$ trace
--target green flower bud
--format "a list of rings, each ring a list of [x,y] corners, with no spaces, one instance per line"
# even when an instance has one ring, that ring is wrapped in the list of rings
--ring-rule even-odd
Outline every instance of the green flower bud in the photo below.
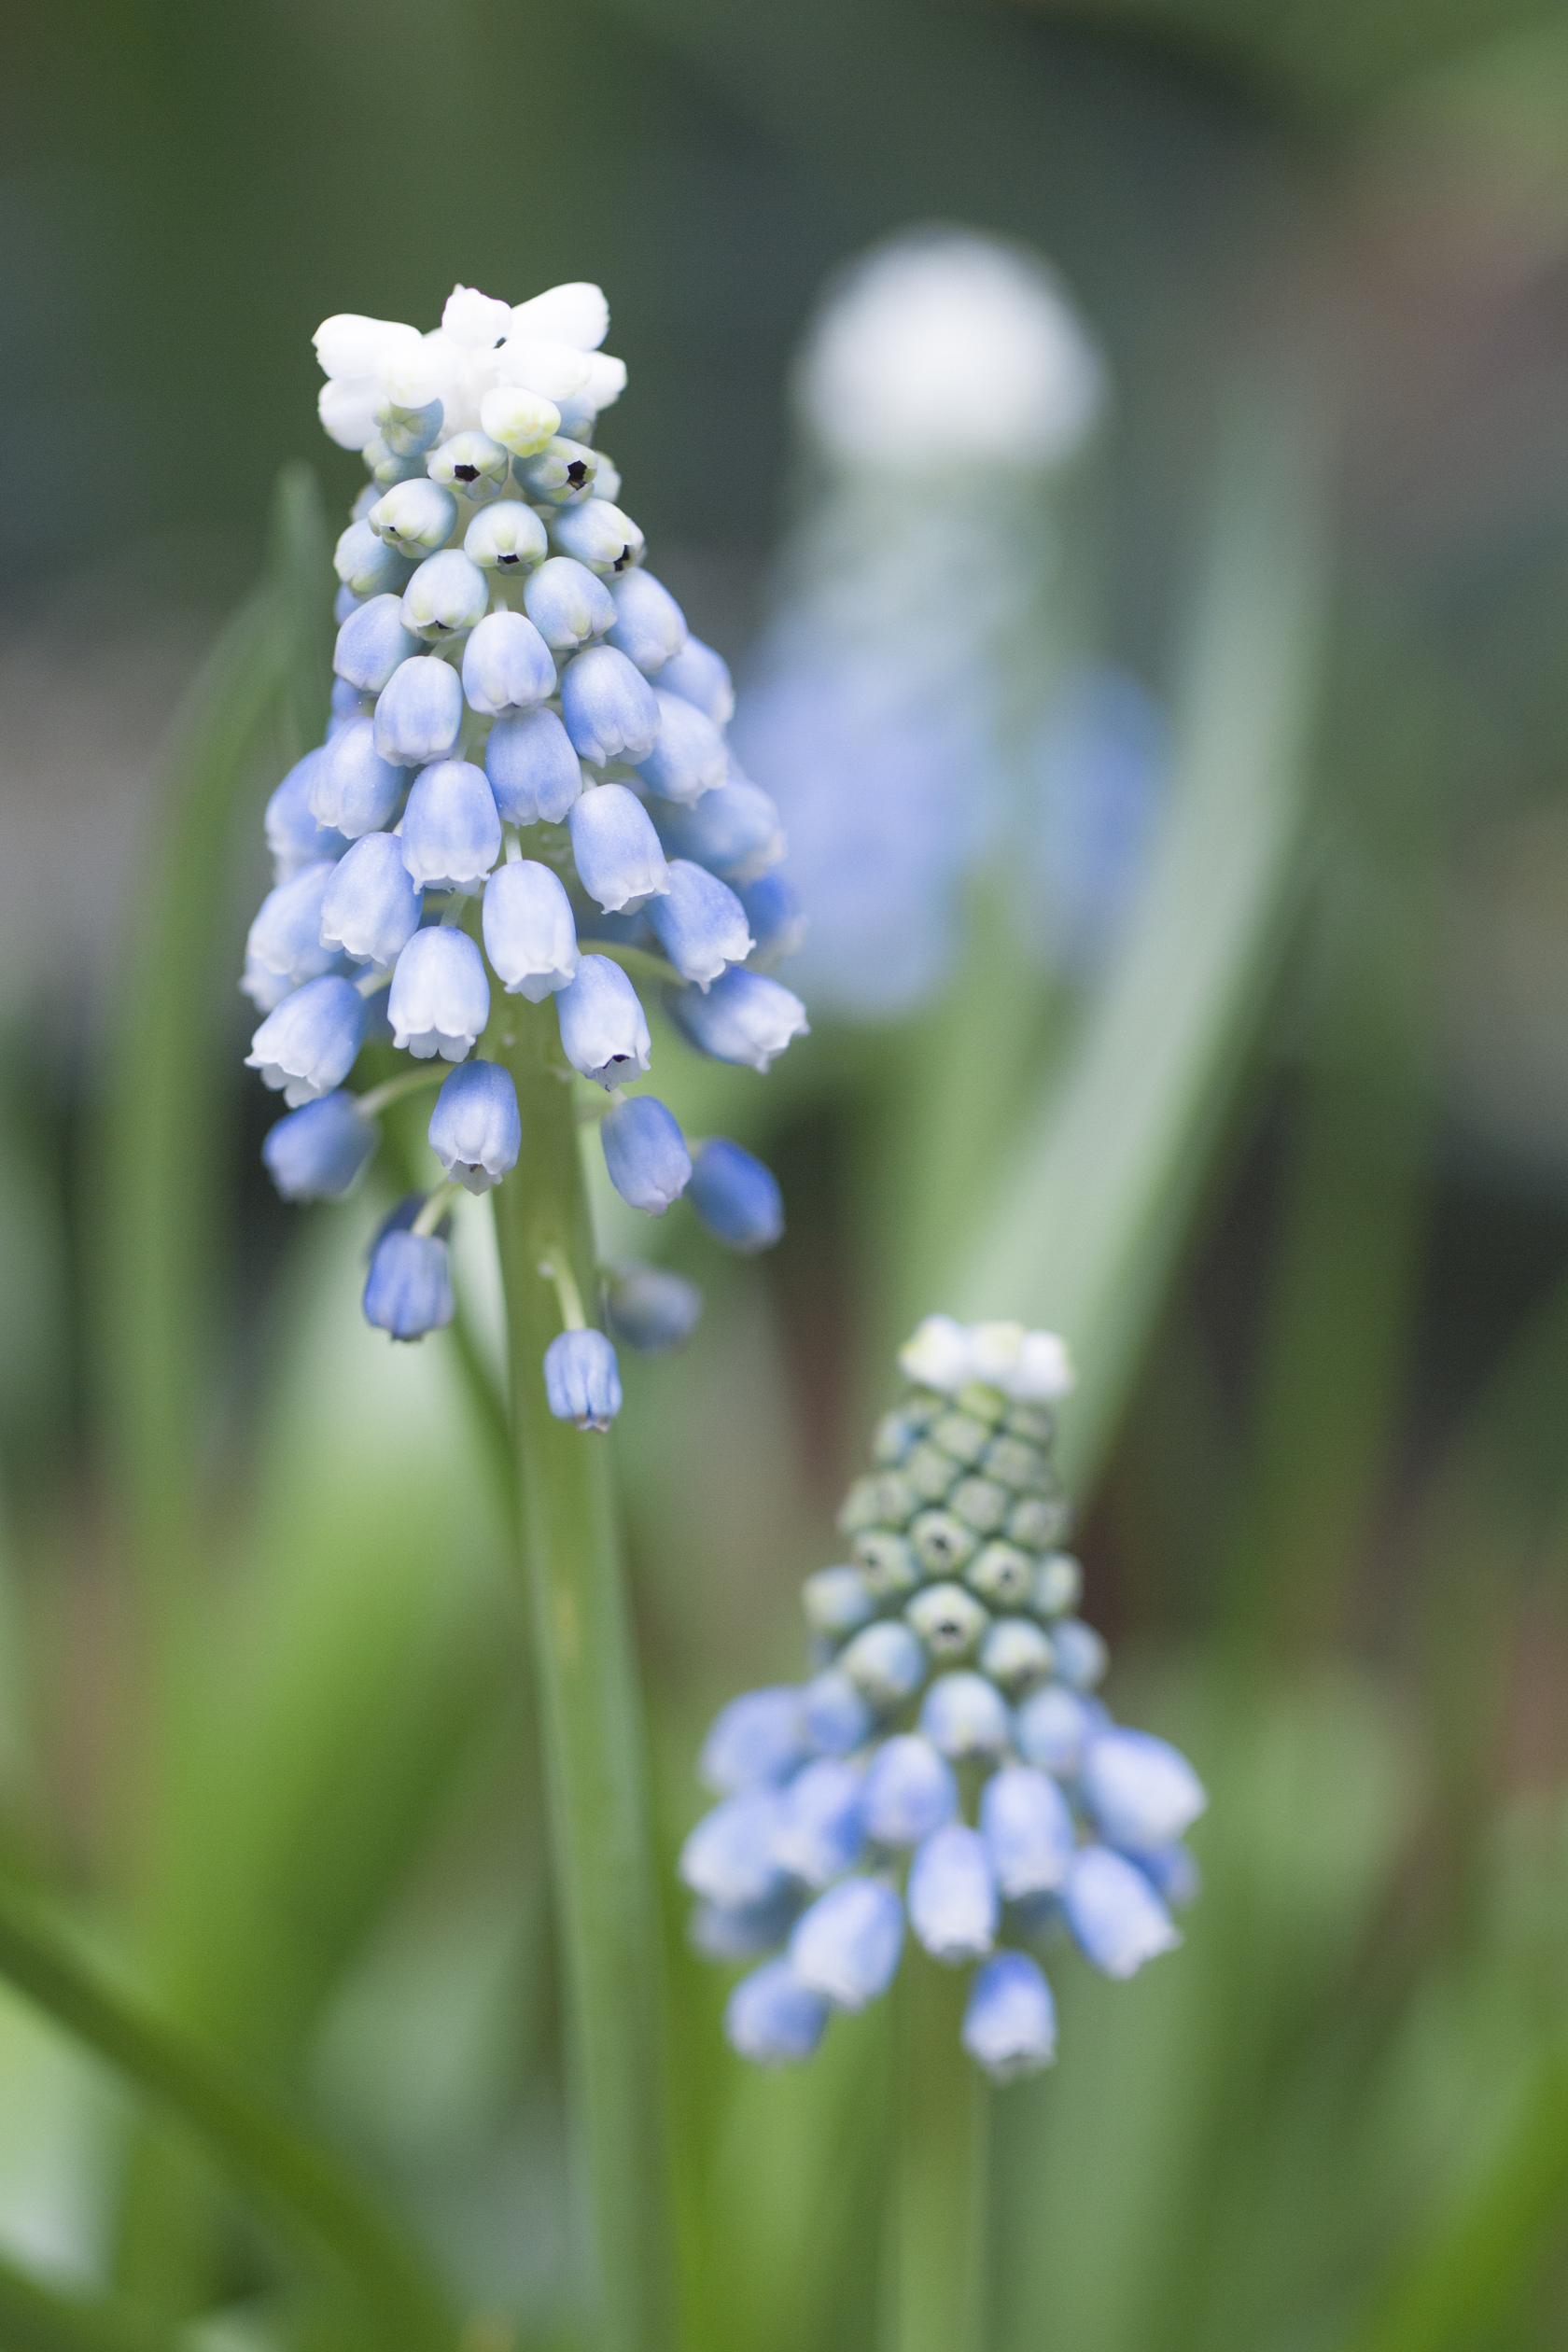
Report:
[[[1009,1609],[1029,1604],[1038,1591],[1039,1568],[1050,1563],[1037,1563],[1029,1554],[1007,1543],[995,1542],[985,1545],[966,1571],[966,1581],[991,1604]]]
[[[961,1572],[977,1549],[975,1536],[962,1521],[945,1510],[928,1510],[916,1519],[909,1533],[918,1560],[929,1575],[945,1575]]]
[[[914,1589],[919,1581],[919,1571],[912,1546],[906,1538],[890,1533],[872,1531],[857,1535],[851,1547],[852,1558],[862,1569],[873,1593],[880,1599],[896,1597]]]
[[[894,1467],[902,1465],[910,1450],[917,1441],[921,1425],[901,1409],[886,1414],[878,1424],[873,1440],[872,1452],[874,1461],[881,1467]]]
[[[420,406],[407,406],[385,395],[376,404],[374,413],[380,435],[388,449],[398,455],[422,458],[440,437],[443,414],[442,402],[437,399]]]
[[[1007,1519],[1015,1499],[1006,1488],[987,1478],[965,1477],[954,1488],[948,1499],[948,1507],[979,1534],[989,1535],[998,1532]]]
[[[852,1534],[861,1530],[875,1527],[882,1521],[880,1481],[875,1476],[866,1476],[856,1479],[851,1485],[837,1515],[836,1524],[842,1532]]]
[[[961,1585],[946,1582],[927,1586],[906,1605],[904,1618],[920,1637],[935,1660],[951,1662],[970,1653],[985,1634],[991,1621],[986,1609]]]
[[[837,1664],[872,1705],[884,1711],[901,1704],[917,1690],[924,1677],[927,1660],[918,1640],[909,1628],[895,1621],[884,1621],[864,1627],[842,1650]]]
[[[441,444],[428,457],[427,469],[430,478],[447,488],[471,499],[503,489],[509,482],[511,460],[508,449],[483,431],[460,432]]]
[[[380,538],[400,552],[417,557],[431,553],[444,545],[457,519],[456,502],[449,491],[421,475],[391,488],[371,511],[368,518]]]
[[[1082,1595],[1084,1578],[1080,1561],[1068,1552],[1050,1552],[1033,1570],[1030,1604],[1042,1616],[1049,1618],[1071,1614],[1076,1609]]]
[[[875,1602],[868,1579],[861,1570],[847,1565],[827,1568],[807,1577],[803,1588],[803,1603],[808,1629],[815,1634],[843,1639],[855,1631],[875,1614]]]
[[[1003,1427],[1009,1434],[1043,1448],[1049,1447],[1056,1434],[1056,1418],[1047,1407],[1020,1403],[1012,1406],[1005,1417]]]
[[[955,1402],[959,1411],[991,1425],[1001,1421],[1007,1409],[1007,1400],[1001,1392],[986,1383],[971,1381],[959,1391]]]
[[[1018,1698],[1048,1676],[1055,1662],[1051,1641],[1031,1619],[1017,1617],[999,1618],[987,1632],[980,1650],[979,1667],[1012,1698]]]
[[[932,1440],[958,1462],[972,1467],[978,1463],[992,1436],[991,1427],[987,1423],[965,1414],[951,1412],[941,1416],[931,1430]]]
[[[365,444],[362,454],[364,461],[375,483],[384,489],[424,474],[423,458],[416,454],[397,451],[379,431]]]
[[[1014,1435],[1004,1435],[993,1439],[986,1449],[983,1465],[987,1476],[1020,1493],[1045,1491],[1052,1483],[1045,1455],[1039,1449]]]
[[[913,1449],[904,1466],[904,1474],[921,1498],[930,1503],[939,1503],[945,1498],[954,1482],[958,1468],[953,1459],[927,1438]]]
[[[505,385],[485,393],[481,403],[481,424],[484,432],[514,456],[528,457],[542,448],[558,431],[561,420],[560,412],[555,403],[525,387]]]
[[[1071,1513],[1059,1498],[1031,1495],[1017,1503],[1008,1517],[1005,1525],[1005,1533],[1012,1541],[1036,1552],[1045,1552],[1068,1529]]]
[[[533,456],[518,458],[515,469],[519,484],[527,499],[555,507],[576,504],[595,494],[601,468],[599,454],[581,442],[556,436]]]

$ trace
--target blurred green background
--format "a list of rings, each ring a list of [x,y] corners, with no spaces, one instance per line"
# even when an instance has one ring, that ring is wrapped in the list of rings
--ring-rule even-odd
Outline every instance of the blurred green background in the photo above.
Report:
[[[243,929],[265,883],[258,819],[296,723],[275,693],[238,719],[231,629],[264,561],[272,483],[289,460],[316,469],[331,525],[359,470],[318,435],[310,336],[337,309],[433,321],[455,277],[515,299],[565,277],[602,281],[632,371],[608,436],[660,575],[738,668],[770,606],[770,564],[801,496],[787,379],[834,265],[909,223],[953,223],[1022,242],[1059,269],[1105,353],[1111,418],[1084,491],[1073,640],[1131,668],[1173,713],[1175,847],[1159,861],[1141,935],[1086,987],[1039,984],[1021,1012],[982,907],[945,995],[902,1024],[827,1020],[765,1082],[676,1060],[666,1091],[765,1152],[785,1183],[791,1230],[759,1265],[714,1262],[688,1227],[655,1237],[708,1294],[699,1335],[680,1358],[632,1366],[617,1440],[649,1692],[668,1894],[683,2256],[693,2347],[857,2352],[891,2340],[879,2274],[896,2059],[883,2015],[841,2022],[808,2072],[749,2076],[719,2034],[723,1982],[683,1947],[673,1849],[699,1808],[690,1763],[703,1723],[731,1690],[799,1671],[797,1580],[829,1557],[842,1485],[891,1385],[888,1344],[920,1311],[1059,1314],[1086,1375],[1070,1440],[1086,1575],[1118,1711],[1177,1737],[1212,1792],[1197,1843],[1208,1885],[1181,1952],[1127,1988],[1064,1966],[1062,2059],[992,2114],[989,2336],[996,2352],[1545,2352],[1568,2338],[1568,37],[1560,11],[1526,0],[1087,0],[1083,7],[152,5],[149,0],[12,13],[0,95],[0,1856],[153,2005],[312,2110],[438,2253],[473,2311],[472,2352],[580,2341],[581,2270],[565,2185],[550,1897],[525,1640],[505,1564],[509,1502],[454,1348],[392,1352],[357,1314],[360,1253],[382,1197],[303,1216],[281,1210],[261,1175],[268,1103],[241,1068]],[[110,2288],[205,2351],[333,2343],[282,2333],[275,2248],[195,2145],[134,2100],[19,1996],[0,1998],[0,2250],[73,2293]],[[1211,850],[1257,825],[1261,877],[1175,1079],[1125,1046],[1225,918],[1205,885]],[[275,669],[321,691],[312,588]]]

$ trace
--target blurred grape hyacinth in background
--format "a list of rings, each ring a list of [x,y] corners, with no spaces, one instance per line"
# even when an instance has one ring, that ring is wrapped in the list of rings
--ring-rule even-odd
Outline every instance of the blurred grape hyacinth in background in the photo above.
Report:
[[[641,565],[644,535],[618,505],[619,471],[593,441],[599,415],[624,388],[625,366],[601,350],[609,315],[598,287],[568,283],[516,306],[457,286],[435,331],[344,313],[317,330],[321,421],[332,440],[361,454],[371,477],[338,542],[336,682],[328,734],[279,783],[265,816],[276,882],[250,927],[243,987],[263,1016],[247,1058],[289,1107],[262,1154],[282,1195],[297,1202],[346,1194],[374,1152],[379,1113],[406,1090],[440,1083],[427,1137],[447,1181],[382,1228],[365,1291],[366,1316],[404,1341],[452,1320],[445,1234],[450,1198],[501,1184],[517,1165],[523,1141],[506,998],[556,1001],[563,1080],[575,1073],[610,1098],[600,1130],[610,1182],[634,1207],[662,1215],[693,1178],[693,1159],[667,1109],[623,1088],[649,1071],[651,1042],[636,978],[653,977],[675,1026],[699,1053],[763,1070],[807,1024],[799,999],[760,969],[799,935],[787,896],[770,877],[785,846],[777,807],[740,773],[724,739],[734,700],[721,656],[691,637],[677,602]],[[777,1184],[741,1147],[710,1138],[696,1161],[696,1213],[719,1239],[746,1252],[768,1245],[783,1229]],[[551,1409],[584,1428],[607,1427],[622,1402],[613,1346],[561,1292],[575,1319],[546,1365]],[[623,1268],[610,1282],[606,1312],[625,1342],[673,1346],[695,1320],[690,1297]],[[434,1068],[354,1094],[345,1086],[365,1042],[380,1038],[382,993],[393,1048]]]
[[[1181,1940],[1169,1914],[1197,1892],[1197,1868],[1181,1839],[1207,1801],[1190,1764],[1164,1740],[1118,1727],[1095,1693],[1109,1662],[1101,1639],[1076,1616],[1082,1571],[1061,1546],[1070,1517],[1049,1463],[1054,1404],[1074,1385],[1065,1349],[1053,1334],[931,1316],[900,1354],[911,1389],[876,1431],[874,1473],[855,1482],[840,1516],[850,1557],[810,1576],[803,1589],[814,1674],[805,1685],[750,1691],[721,1711],[702,1750],[701,1775],[721,1800],[689,1834],[680,1872],[699,1899],[692,1939],[714,1961],[737,1962],[784,1949],[737,1982],[725,2013],[728,2037],[740,2054],[767,2065],[809,2057],[834,2009],[857,2010],[889,1987],[908,1927],[939,1962],[976,1967],[961,2032],[966,2050],[999,2081],[1048,2065],[1055,2053],[1055,2004],[1033,1949],[1070,1939],[1102,1974],[1120,1980]]]

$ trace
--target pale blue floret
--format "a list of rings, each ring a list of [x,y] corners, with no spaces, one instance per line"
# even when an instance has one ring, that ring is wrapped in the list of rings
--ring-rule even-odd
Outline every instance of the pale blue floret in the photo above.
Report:
[[[995,1757],[1008,1745],[1011,1734],[1011,1716],[1005,1701],[987,1678],[969,1671],[944,1673],[933,1682],[921,1703],[920,1729],[948,1757]]]
[[[813,1747],[826,1755],[850,1755],[866,1742],[875,1728],[875,1716],[866,1700],[847,1674],[833,1667],[823,1671],[805,1686],[800,1695],[806,1732]]]
[[[363,693],[380,693],[400,664],[418,651],[418,639],[403,623],[399,596],[384,593],[361,604],[344,621],[337,635],[333,663],[334,672]]]
[[[833,1641],[842,1641],[875,1616],[875,1602],[862,1572],[852,1565],[829,1566],[806,1578],[802,1596],[807,1623],[813,1632]]]
[[[726,1138],[712,1138],[697,1154],[691,1183],[691,1201],[704,1225],[726,1246],[749,1253],[775,1245],[784,1231],[782,1194],[775,1177],[761,1160]]]
[[[1178,1841],[1150,1849],[1127,1852],[1127,1856],[1146,1877],[1168,1910],[1183,1909],[1197,1899],[1201,1890],[1201,1875],[1197,1861],[1187,1847]]]
[[[573,1421],[580,1430],[604,1432],[621,1410],[623,1395],[614,1347],[603,1334],[594,1329],[577,1329],[563,1332],[547,1347],[542,1363],[549,1407],[554,1418]]]
[[[598,767],[620,757],[636,763],[652,749],[659,729],[659,710],[654,691],[625,656],[608,645],[592,645],[569,660],[561,677],[562,715],[568,735],[581,758]]]
[[[447,759],[422,769],[412,786],[402,825],[402,855],[412,879],[420,889],[473,891],[495,867],[501,847],[501,821],[484,771],[470,763]]]
[[[1005,2083],[1043,2068],[1055,2059],[1057,2036],[1055,2006],[1047,1981],[1036,1962],[1027,1954],[1001,1951],[989,1959],[976,1973],[966,2008],[961,2032],[962,2046],[989,2077]]]
[[[682,1880],[694,1892],[730,1911],[766,1904],[779,1889],[785,1874],[773,1856],[773,1843],[783,1817],[783,1799],[774,1787],[750,1788],[722,1801],[696,1824],[682,1847],[679,1867]]]
[[[707,990],[730,964],[744,962],[753,945],[742,905],[732,889],[705,868],[681,858],[667,861],[667,891],[648,907],[648,918],[668,960],[684,980]]]
[[[312,773],[309,796],[311,810],[320,824],[330,826],[349,841],[386,827],[395,816],[408,781],[407,771],[382,759],[375,747],[373,721],[368,716],[348,721],[325,748],[322,765]]]
[[[511,469],[527,499],[537,504],[564,506],[580,503],[593,495],[601,464],[600,455],[590,446],[558,434],[535,454],[515,458]]]
[[[600,575],[620,574],[639,561],[644,543],[642,531],[621,509],[607,499],[592,497],[578,506],[555,509],[548,519],[549,537],[559,552]]]
[[[395,765],[411,768],[448,757],[457,746],[463,722],[463,691],[456,673],[447,662],[428,656],[412,657],[399,665],[378,699],[374,714],[374,740],[381,757]]]
[[[1061,1889],[1077,1842],[1071,1811],[1057,1784],[1045,1773],[1025,1764],[1000,1768],[986,1783],[980,1799],[980,1825],[1000,1892],[1009,1901]]]
[[[637,1096],[614,1106],[599,1125],[607,1169],[615,1189],[630,1206],[661,1216],[684,1189],[692,1172],[692,1162],[678,1123],[663,1103],[651,1096]]]
[[[609,642],[627,656],[645,676],[653,677],[682,651],[689,638],[685,619],[674,597],[652,575],[639,568],[625,572],[613,581],[610,590],[615,605],[615,623],[607,634]]]
[[[741,887],[737,893],[755,944],[749,960],[751,969],[765,971],[797,952],[806,935],[807,924],[795,889],[782,875],[770,872]]]
[[[582,889],[607,912],[612,913],[665,891],[669,886],[668,868],[656,833],[644,806],[629,787],[611,783],[594,788],[573,802],[567,813],[574,861]]]
[[[360,454],[375,483],[385,489],[420,475],[426,469],[419,455],[395,450],[383,433],[376,431],[365,444]]]
[[[660,687],[678,694],[699,708],[721,729],[726,727],[734,714],[735,699],[730,672],[721,654],[696,638],[689,636],[683,648],[669,659],[660,673]]]
[[[430,479],[470,498],[477,498],[507,485],[512,462],[509,451],[485,432],[469,429],[459,432],[430,452],[426,464]]]
[[[364,714],[365,704],[370,698],[362,694],[348,679],[335,677],[329,693],[329,737],[336,727],[350,719]]]
[[[423,1060],[439,1055],[452,1063],[465,1059],[489,1017],[489,988],[480,951],[471,939],[454,927],[441,927],[418,931],[399,956],[389,992],[388,1010],[396,1046]]]
[[[1107,1976],[1117,1980],[1130,1977],[1143,1963],[1178,1944],[1182,1939],[1144,1872],[1128,1860],[1099,1844],[1080,1849],[1070,1869],[1062,1896],[1063,1910],[1073,1936],[1085,1957]]]
[[[551,651],[535,624],[523,614],[509,610],[491,613],[478,623],[464,649],[461,689],[471,709],[494,717],[527,710],[545,702],[555,690],[556,673]]]
[[[1171,1744],[1155,1735],[1133,1729],[1107,1729],[1092,1741],[1082,1762],[1081,1794],[1107,1843],[1125,1849],[1142,1850],[1159,1848],[1178,1840],[1204,1810],[1208,1799],[1189,1762]]]
[[[571,652],[603,636],[614,626],[617,608],[606,582],[569,557],[554,556],[540,564],[529,576],[524,587],[524,608],[550,648],[556,652]]]
[[[794,1882],[783,1883],[765,1903],[732,1908],[700,1899],[689,1922],[688,1934],[692,1947],[704,1956],[721,1962],[745,1961],[775,1949],[784,1941],[807,1899],[806,1891]]]
[[[608,1277],[605,1289],[605,1315],[614,1337],[638,1351],[662,1354],[683,1344],[695,1328],[702,1312],[702,1294],[694,1283],[666,1269],[641,1264],[619,1267]]]
[[[591,954],[581,957],[573,980],[557,993],[557,1011],[562,1044],[568,1061],[581,1074],[609,1089],[648,1070],[651,1044],[641,1003],[628,977],[609,959]]]
[[[428,557],[413,574],[403,594],[400,609],[402,625],[418,638],[433,644],[473,628],[488,610],[489,588],[485,574],[461,550],[447,548]]]
[[[338,975],[328,975],[311,981],[284,1001],[256,1029],[245,1065],[260,1070],[264,1084],[282,1093],[291,1109],[333,1090],[348,1075],[359,1050],[366,1025],[366,1004],[351,983]]]
[[[903,1734],[888,1740],[875,1751],[866,1770],[861,1812],[867,1833],[881,1844],[898,1847],[914,1845],[957,1818],[959,1800],[957,1781],[949,1762],[919,1734]]]
[[[688,805],[725,784],[729,770],[729,757],[722,736],[700,710],[680,696],[655,687],[653,691],[659,719],[657,737],[647,755],[635,763],[648,789],[670,802]]]
[[[396,550],[418,559],[443,546],[455,526],[458,511],[456,500],[450,490],[422,476],[393,487],[369,508],[368,520],[380,538]]]
[[[262,1160],[281,1197],[290,1202],[340,1197],[349,1191],[374,1149],[378,1135],[374,1123],[359,1114],[354,1096],[337,1089],[287,1113],[270,1129],[262,1144]]]
[[[522,570],[525,566],[540,563],[546,554],[548,542],[543,524],[524,502],[510,499],[494,501],[484,506],[467,526],[462,550],[481,569],[499,571],[503,575]]]
[[[281,883],[308,863],[342,855],[347,838],[334,828],[322,825],[310,805],[314,784],[329,755],[327,746],[320,746],[309,752],[289,770],[268,800],[264,821],[265,840],[274,861],[274,879]]]
[[[322,859],[304,867],[269,892],[250,927],[246,943],[246,977],[242,987],[261,1010],[270,1010],[292,989],[328,972],[334,962],[338,944],[322,945],[322,903],[338,869],[333,861]]]
[[[484,950],[507,994],[520,994],[536,1004],[571,981],[579,961],[574,918],[566,889],[553,870],[538,861],[522,860],[500,865],[485,883],[482,919]]]
[[[659,804],[654,818],[668,855],[685,857],[702,864],[738,889],[771,868],[784,856],[786,845],[776,804],[764,791],[744,778],[734,777],[691,805]]]
[[[383,1233],[373,1251],[363,1299],[363,1311],[371,1324],[386,1330],[395,1340],[412,1341],[452,1322],[455,1309],[445,1243],[433,1235],[419,1235],[396,1227]]]
[[[729,1702],[714,1720],[701,1749],[697,1770],[704,1784],[718,1793],[732,1794],[784,1780],[808,1758],[810,1743],[800,1691],[791,1686],[775,1686],[745,1693]]]
[[[927,1659],[923,1645],[906,1625],[883,1620],[866,1627],[847,1645],[837,1663],[871,1705],[881,1711],[890,1711],[914,1695],[926,1676]]]
[[[428,1125],[428,1141],[448,1177],[476,1196],[489,1189],[515,1167],[522,1145],[521,1119],[514,1083],[508,1070],[492,1061],[475,1059],[455,1068],[443,1083]]]
[[[754,1068],[763,1073],[794,1036],[808,1033],[805,1009],[799,999],[777,981],[747,970],[731,968],[705,993],[693,989],[665,991],[666,1009],[692,1043],[712,1058]]]
[[[1105,1643],[1092,1628],[1076,1619],[1063,1618],[1053,1625],[1051,1636],[1057,1674],[1062,1681],[1081,1691],[1090,1691],[1103,1679],[1110,1659]]]
[[[382,970],[391,965],[418,928],[423,902],[409,875],[399,840],[387,833],[370,833],[355,842],[332,872],[320,906],[320,934],[324,945]]]
[[[560,718],[551,709],[537,709],[497,721],[489,733],[485,752],[485,768],[501,817],[507,821],[523,827],[539,821],[561,822],[581,791],[581,768]]]
[[[865,1842],[861,1813],[861,1774],[837,1758],[821,1757],[805,1766],[788,1785],[773,1845],[774,1859],[793,1877],[819,1890],[857,1864]]]
[[[993,1947],[998,1925],[999,1902],[986,1843],[978,1832],[959,1821],[931,1832],[917,1849],[910,1867],[906,1893],[910,1923],[922,1944],[936,1958],[949,1965],[984,1957]]]
[[[375,416],[382,436],[397,455],[421,456],[440,440],[444,407],[440,398],[415,407],[399,403],[387,397],[376,402]]]
[[[724,2034],[737,2054],[756,2064],[769,2066],[801,2062],[812,2055],[820,2042],[829,2014],[828,2003],[821,1995],[802,1983],[786,1959],[775,1959],[740,1981],[732,1991],[724,2013]]]
[[[1088,1741],[1105,1718],[1098,1703],[1056,1682],[1034,1693],[1020,1705],[1015,1721],[1015,1735],[1018,1751],[1029,1761],[1060,1779],[1075,1779]]]
[[[903,1909],[895,1889],[881,1881],[853,1876],[832,1887],[813,1903],[795,1925],[789,1947],[790,1965],[796,1979],[842,2009],[857,2010],[885,1992],[897,1970],[903,1939]]]
[[[367,521],[352,522],[338,539],[333,562],[340,581],[361,600],[385,593],[401,594],[413,568],[409,559],[383,541]]]
[[[333,621],[341,626],[360,605],[363,600],[356,596],[351,589],[340,584],[333,600],[332,610]]]

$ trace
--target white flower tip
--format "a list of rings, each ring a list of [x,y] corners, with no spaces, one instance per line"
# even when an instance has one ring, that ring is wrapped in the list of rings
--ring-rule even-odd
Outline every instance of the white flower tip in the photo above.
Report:
[[[1027,1331],[1021,1324],[999,1322],[964,1326],[948,1315],[926,1317],[898,1356],[901,1370],[913,1381],[952,1394],[972,1381],[985,1382],[1017,1402],[1050,1403],[1071,1393],[1077,1379],[1064,1342],[1055,1333]]]
[[[486,296],[480,289],[457,284],[444,306],[441,318],[441,330],[455,345],[467,350],[489,350],[511,330],[511,306],[503,301]]]
[[[570,345],[585,353],[598,348],[608,331],[609,317],[608,301],[600,287],[590,282],[567,282],[553,287],[515,307],[511,314],[511,332],[521,336],[540,338]]]

